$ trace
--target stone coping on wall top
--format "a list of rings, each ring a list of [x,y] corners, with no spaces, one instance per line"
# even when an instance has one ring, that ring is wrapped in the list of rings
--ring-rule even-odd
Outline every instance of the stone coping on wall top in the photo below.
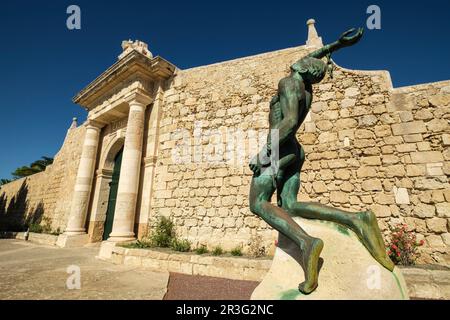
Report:
[[[262,281],[262,280],[270,268],[272,260],[266,258],[252,259],[245,257],[215,256],[208,254],[199,255],[194,253],[184,253],[161,249],[135,249],[116,246],[112,250],[109,261],[115,264],[121,264],[136,267],[140,267],[154,271],[183,273],[189,275],[195,275],[215,277],[238,280],[255,281]]]
[[[400,266],[401,271],[405,279],[410,297],[418,299],[437,299],[446,300],[450,299],[450,268],[445,266],[429,265],[418,265],[414,266]]]
[[[56,245],[57,239],[58,239],[58,235],[47,234],[43,233],[39,233],[29,232],[28,239],[28,241],[34,243],[50,245]],[[25,232],[3,232],[0,234],[0,238],[7,238],[12,239],[25,240]]]
[[[176,252],[170,249],[160,248],[143,249],[135,248],[128,248],[119,246],[115,246],[111,252],[119,255],[141,257],[151,258],[161,260],[188,262],[198,264],[211,265],[219,263],[222,265],[228,265],[236,267],[241,267],[254,268],[268,270],[272,262],[272,258],[268,257],[257,258],[242,256],[230,256],[226,255],[216,256],[207,253],[199,255],[194,252]]]

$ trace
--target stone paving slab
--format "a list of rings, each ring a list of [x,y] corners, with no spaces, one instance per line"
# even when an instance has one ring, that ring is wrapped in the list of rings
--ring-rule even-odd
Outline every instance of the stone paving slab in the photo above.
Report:
[[[121,265],[114,265],[94,258],[99,248],[60,248],[49,246],[38,245],[23,241],[2,239],[0,243],[0,299],[87,299],[162,299],[167,291],[168,280],[169,276],[168,272],[154,272]],[[67,272],[67,268],[72,265],[80,266],[81,282],[81,288],[69,290],[66,285],[66,280],[72,275]]]

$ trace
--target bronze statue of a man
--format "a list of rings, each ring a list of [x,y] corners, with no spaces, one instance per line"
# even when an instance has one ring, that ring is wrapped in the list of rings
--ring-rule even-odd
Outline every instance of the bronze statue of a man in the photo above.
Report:
[[[250,167],[254,174],[252,180],[250,192],[250,209],[270,225],[294,242],[299,247],[302,258],[302,264],[305,274],[305,281],[299,285],[299,290],[303,293],[308,294],[314,291],[318,284],[318,263],[320,254],[324,245],[322,240],[308,235],[291,217],[299,217],[330,221],[340,224],[353,230],[364,245],[375,259],[386,268],[393,271],[394,265],[387,255],[382,237],[374,214],[369,211],[352,213],[312,202],[297,202],[297,196],[300,186],[300,173],[305,157],[304,150],[296,138],[296,133],[310,109],[313,95],[312,84],[319,83],[324,77],[327,71],[327,64],[320,59],[326,56],[330,56],[332,52],[357,43],[363,35],[363,28],[347,30],[338,40],[315,51],[302,58],[291,66],[291,74],[279,81],[277,94],[273,98],[270,104],[269,123],[269,133],[267,142],[258,155],[254,157],[250,163]],[[271,197],[277,189],[278,206],[271,204]]]

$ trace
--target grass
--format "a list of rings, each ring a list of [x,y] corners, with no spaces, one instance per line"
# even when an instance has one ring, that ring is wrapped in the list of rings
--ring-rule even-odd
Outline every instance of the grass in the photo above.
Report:
[[[243,255],[242,250],[240,247],[235,247],[237,248],[232,249],[230,253],[231,253],[232,256],[241,256]]]
[[[185,239],[174,239],[171,244],[171,248],[175,251],[182,252],[189,252],[191,248],[191,243],[189,240]]]
[[[200,246],[195,249],[195,253],[201,255],[209,252],[208,251],[208,250],[206,246],[204,245],[202,245]]]
[[[219,246],[216,246],[212,252],[213,255],[215,256],[219,256],[223,254],[224,253],[223,249]]]
[[[153,247],[151,243],[149,241],[143,240],[136,240],[136,242],[122,244],[121,247],[133,249],[146,249],[151,248]]]

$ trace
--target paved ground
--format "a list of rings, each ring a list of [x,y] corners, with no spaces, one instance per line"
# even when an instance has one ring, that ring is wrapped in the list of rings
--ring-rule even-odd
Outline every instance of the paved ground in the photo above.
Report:
[[[198,276],[192,276],[176,273],[171,273],[167,293],[164,298],[164,300],[249,300],[252,292],[258,286],[259,282],[251,281],[232,280],[214,277]]]
[[[94,258],[99,248],[60,248],[38,245],[18,240],[10,240],[0,239],[0,299],[141,299],[162,299],[166,293],[169,274],[139,270],[132,267],[114,265]],[[81,289],[69,290],[66,285],[67,279],[72,276],[67,272],[67,268],[72,265],[80,266],[81,284]]]

